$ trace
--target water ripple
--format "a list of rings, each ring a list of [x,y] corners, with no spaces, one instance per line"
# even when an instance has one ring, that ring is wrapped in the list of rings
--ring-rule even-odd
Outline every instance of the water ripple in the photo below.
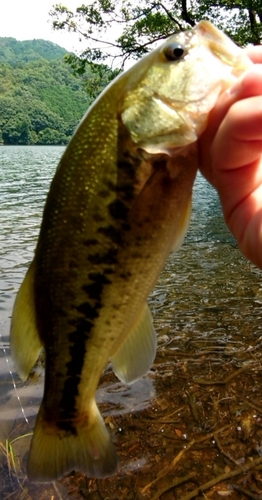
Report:
[[[29,263],[32,259],[41,220],[44,203],[49,186],[55,170],[64,148],[60,147],[38,147],[28,146],[24,147],[12,146],[6,147],[1,145],[0,152],[0,226],[1,230],[0,239],[0,305],[1,323],[10,317],[15,295],[21,283]]]

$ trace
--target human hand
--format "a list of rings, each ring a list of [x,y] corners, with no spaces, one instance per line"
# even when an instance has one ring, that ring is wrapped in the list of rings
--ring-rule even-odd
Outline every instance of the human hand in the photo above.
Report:
[[[236,238],[240,249],[245,256],[262,269],[262,46],[246,49],[251,60],[256,63],[237,82],[230,90],[221,94],[215,107],[211,112],[207,128],[199,141],[199,147],[200,169],[203,174],[218,191],[227,225]]]

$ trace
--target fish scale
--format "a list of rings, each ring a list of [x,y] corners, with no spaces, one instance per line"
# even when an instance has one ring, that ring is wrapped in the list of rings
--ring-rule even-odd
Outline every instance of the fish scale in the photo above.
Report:
[[[19,290],[13,310],[11,329],[11,350],[20,377],[26,380],[43,346],[46,354],[44,395],[37,418],[30,448],[27,470],[28,478],[36,482],[52,481],[73,470],[79,470],[91,477],[106,477],[117,471],[117,455],[95,401],[96,390],[103,370],[110,360],[115,373],[122,382],[131,383],[148,372],[154,360],[156,349],[156,336],[146,299],[153,288],[171,250],[178,250],[183,241],[190,219],[192,189],[198,165],[197,142],[207,123],[209,113],[221,91],[231,84],[251,64],[244,52],[208,22],[202,21],[193,30],[176,34],[117,78],[104,90],[85,115],[61,159],[48,193],[34,259]]]

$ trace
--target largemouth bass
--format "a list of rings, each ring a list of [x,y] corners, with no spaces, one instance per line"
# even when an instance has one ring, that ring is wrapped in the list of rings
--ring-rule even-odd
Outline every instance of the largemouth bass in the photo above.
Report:
[[[208,115],[221,91],[231,84],[250,64],[242,50],[208,22],[203,21],[192,30],[174,35],[111,83],[89,109],[64,153],[50,187],[34,259],[19,290],[14,308],[11,329],[11,349],[20,377],[26,380],[43,346],[46,353],[45,382],[44,394],[34,430],[27,467],[28,478],[33,481],[52,481],[73,470],[79,470],[93,477],[105,477],[114,473],[117,467],[116,452],[95,401],[95,393],[103,370],[110,359],[114,372],[122,382],[131,383],[149,370],[155,357],[156,337],[147,300],[171,250],[180,248],[189,224],[192,188],[197,170],[197,141],[206,126]]]

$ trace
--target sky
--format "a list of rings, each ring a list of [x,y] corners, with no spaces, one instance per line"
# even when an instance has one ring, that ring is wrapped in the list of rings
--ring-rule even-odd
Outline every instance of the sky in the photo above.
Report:
[[[83,3],[88,3],[81,0],[0,0],[0,37],[12,37],[21,40],[28,40],[38,38],[49,40],[65,48],[69,51],[76,52],[80,52],[82,48],[81,42],[79,42],[77,34],[72,33],[68,33],[64,30],[58,31],[53,30],[50,16],[48,14],[54,4],[61,3],[73,11]]]

